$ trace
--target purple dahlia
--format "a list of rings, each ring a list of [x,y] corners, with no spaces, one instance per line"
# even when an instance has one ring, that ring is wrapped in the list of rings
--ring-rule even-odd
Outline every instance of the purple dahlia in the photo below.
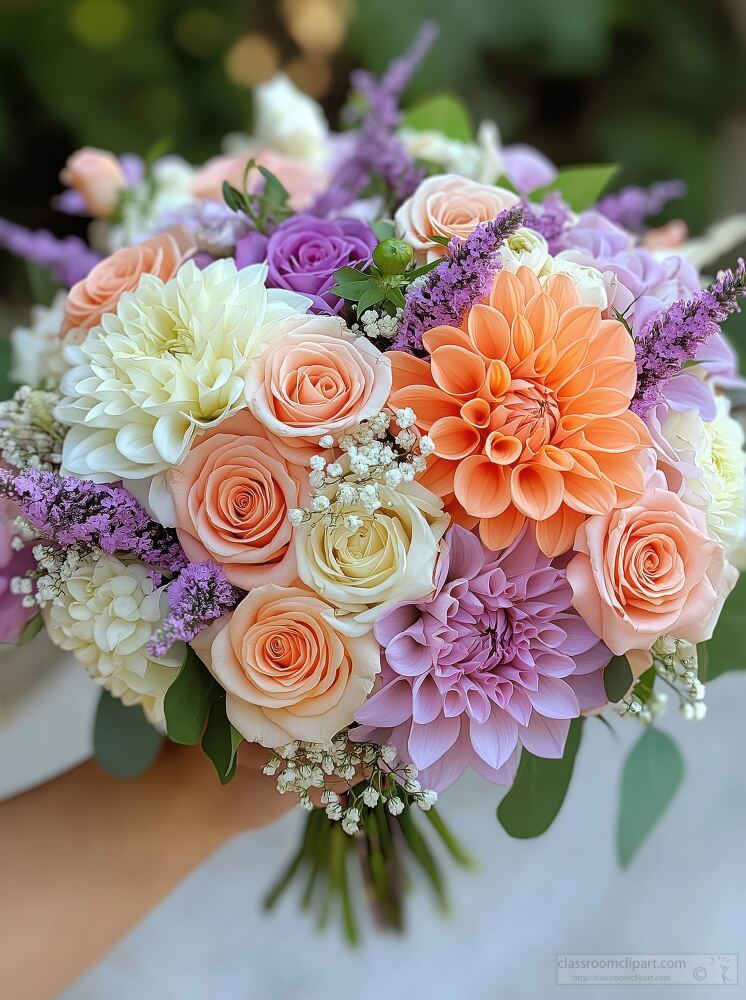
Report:
[[[540,757],[561,757],[571,718],[606,701],[601,671],[612,655],[573,609],[563,561],[550,559],[541,553],[532,535],[524,530],[510,547],[497,554],[486,548],[474,533],[454,524],[446,534],[433,596],[424,602],[399,604],[380,617],[374,630],[383,650],[380,689],[358,710],[353,738],[391,743],[418,768],[423,786],[440,790],[452,783],[468,766],[496,783],[511,783],[516,771],[519,744]]]

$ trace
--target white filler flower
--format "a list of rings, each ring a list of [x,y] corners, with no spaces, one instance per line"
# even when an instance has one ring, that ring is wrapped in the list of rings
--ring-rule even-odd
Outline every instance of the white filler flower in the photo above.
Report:
[[[58,419],[71,426],[63,447],[63,471],[95,482],[146,479],[180,463],[197,432],[217,424],[245,405],[244,378],[249,362],[269,344],[278,321],[306,310],[311,301],[295,293],[265,288],[266,265],[258,265],[237,270],[233,259],[217,260],[201,271],[191,260],[167,283],[146,273],[135,291],[121,297],[116,313],[107,314],[81,345],[66,347],[65,356],[72,368],[62,380]]]
[[[67,367],[62,357],[63,345],[60,337],[67,293],[59,290],[50,306],[37,305],[32,307],[30,325],[17,327],[11,332],[12,356],[9,378],[14,382],[35,388],[57,386]]]
[[[72,652],[94,680],[128,705],[141,704],[149,719],[156,723],[164,721],[163,701],[166,691],[176,676],[184,655],[184,645],[176,644],[166,657],[153,659],[146,648],[151,635],[169,608],[165,587],[156,588],[146,567],[137,561],[122,561],[115,557],[102,554],[81,561],[71,576],[59,582],[58,593],[43,612],[48,632],[53,642],[61,648]]]

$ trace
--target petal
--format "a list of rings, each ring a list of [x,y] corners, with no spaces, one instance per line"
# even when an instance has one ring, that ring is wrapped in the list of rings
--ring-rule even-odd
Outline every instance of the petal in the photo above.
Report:
[[[535,710],[545,717],[556,719],[565,719],[577,717],[580,713],[577,699],[571,687],[560,678],[540,675],[537,690],[526,692]]]
[[[516,466],[512,471],[510,489],[513,502],[520,511],[533,520],[540,521],[556,513],[562,503],[564,491],[563,477],[560,472],[535,463]]]
[[[489,717],[484,723],[477,723],[474,719],[470,720],[469,734],[473,748],[478,755],[490,768],[497,770],[508,760],[516,746],[518,735],[518,727],[514,718],[506,712],[494,706]]]
[[[448,718],[442,715],[433,722],[423,725],[413,722],[410,733],[408,744],[408,748],[412,763],[419,769],[426,768],[444,755],[454,744],[458,737],[461,726],[460,717]]]
[[[562,757],[570,723],[570,719],[554,719],[545,717],[533,711],[528,726],[521,728],[519,732],[519,740],[527,750],[536,756],[547,758],[557,759]]]
[[[433,379],[440,388],[451,395],[461,397],[469,397],[477,395],[485,380],[486,368],[484,360],[478,355],[461,347],[445,345],[436,349],[431,356],[431,367]]]
[[[456,471],[454,479],[454,490],[457,499],[469,514],[479,517],[493,517],[503,512],[510,502],[509,470],[493,463],[483,455],[473,455],[461,462]]]
[[[429,434],[435,445],[435,454],[445,459],[454,460],[462,459],[473,453],[479,446],[481,438],[478,430],[471,426],[459,417],[450,416],[439,419],[431,425]]]

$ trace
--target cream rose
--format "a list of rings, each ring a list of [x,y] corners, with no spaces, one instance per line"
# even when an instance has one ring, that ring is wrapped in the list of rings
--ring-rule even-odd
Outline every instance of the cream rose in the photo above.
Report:
[[[291,461],[302,464],[319,451],[318,440],[328,434],[334,436],[381,411],[387,401],[392,384],[391,361],[364,337],[355,338],[335,316],[299,316],[282,323],[272,345],[250,365],[246,379],[246,399],[254,415],[276,438],[278,449]]]
[[[579,527],[575,540],[576,555],[567,566],[567,578],[573,590],[573,605],[597,636],[618,656],[633,650],[647,650],[665,633],[694,644],[710,638],[724,601],[737,580],[737,571],[726,562],[723,547],[709,539],[704,514],[684,503],[667,488],[659,472],[652,478],[646,493],[633,505],[604,516],[592,516]]]
[[[206,641],[203,634],[195,645],[215,677],[226,690],[226,709],[229,720],[245,739],[271,748],[297,740],[323,744],[352,722],[355,713],[369,694],[380,668],[380,650],[372,634],[361,637],[346,636],[333,624],[333,609],[318,596],[299,586],[284,588],[271,584],[253,589],[230,616],[226,616],[211,628],[212,641]]]
[[[378,492],[381,505],[373,514],[358,504],[345,509],[345,514],[353,515],[361,522],[357,528],[347,527],[343,520],[328,525],[323,517],[303,522],[296,530],[296,554],[299,577],[310,587],[339,609],[335,622],[339,629],[351,635],[360,635],[371,629],[378,615],[399,601],[415,601],[432,593],[435,562],[439,551],[439,543],[450,521],[440,499],[417,483],[405,483],[395,489],[379,485]]]
[[[403,203],[395,214],[397,235],[413,246],[418,261],[431,261],[446,253],[446,248],[434,240],[433,236],[465,239],[482,223],[494,220],[500,212],[519,202],[518,195],[504,188],[476,182],[455,174],[443,174],[429,177],[420,184],[412,196]]]

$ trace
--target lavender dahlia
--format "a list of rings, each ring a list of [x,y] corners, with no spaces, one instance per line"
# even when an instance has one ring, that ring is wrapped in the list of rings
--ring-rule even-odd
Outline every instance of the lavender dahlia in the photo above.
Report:
[[[374,631],[384,651],[380,688],[355,715],[360,728],[352,731],[353,738],[391,744],[418,768],[423,784],[438,791],[452,783],[469,766],[490,780],[503,784],[513,781],[519,744],[538,756],[561,757],[571,718],[606,701],[601,671],[612,655],[571,607],[572,594],[564,569],[540,552],[532,535],[524,530],[510,547],[497,554],[487,549],[473,533],[455,524],[446,534],[433,596],[423,602],[399,604],[379,618]]]
[[[501,212],[494,221],[481,224],[464,241],[457,238],[450,241],[447,257],[417,285],[413,285],[409,290],[399,330],[392,349],[419,353],[423,353],[422,336],[426,331],[440,325],[459,325],[465,313],[474,303],[488,294],[496,272],[500,269],[499,250],[504,241],[523,223],[523,208],[515,206]]]

